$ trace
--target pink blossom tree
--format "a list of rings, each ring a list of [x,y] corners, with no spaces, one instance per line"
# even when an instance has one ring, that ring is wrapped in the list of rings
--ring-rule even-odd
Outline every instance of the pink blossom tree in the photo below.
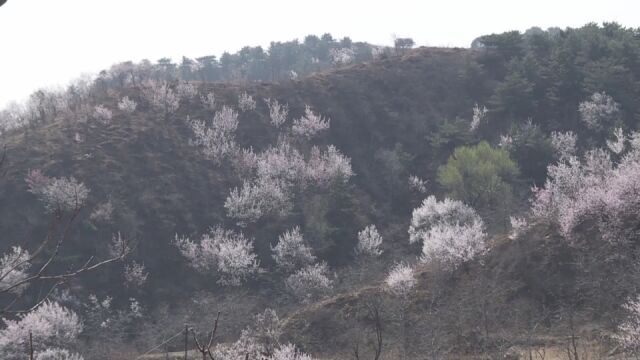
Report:
[[[577,227],[586,222],[594,225],[599,231],[601,238],[610,242],[624,242],[634,238],[633,230],[638,222],[635,215],[640,209],[640,159],[633,147],[629,152],[620,154],[620,160],[617,164],[612,161],[610,153],[601,149],[589,150],[582,159],[571,157],[548,167],[548,178],[543,188],[534,189],[531,211],[536,219],[558,225],[562,235],[569,240],[573,239]]]

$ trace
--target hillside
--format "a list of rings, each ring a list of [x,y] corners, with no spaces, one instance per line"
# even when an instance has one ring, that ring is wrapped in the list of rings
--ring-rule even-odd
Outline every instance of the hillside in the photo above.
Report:
[[[383,324],[383,359],[455,356],[503,358],[507,354],[573,347],[569,352],[602,356],[615,348],[610,337],[625,314],[620,307],[637,290],[637,221],[630,211],[609,216],[579,218],[568,237],[565,221],[543,221],[531,214],[532,185],[547,186],[547,166],[568,161],[557,150],[557,132],[573,132],[576,156],[611,142],[618,127],[627,134],[637,130],[640,108],[640,38],[637,31],[609,24],[555,32],[509,33],[480,37],[470,49],[429,48],[401,49],[378,58],[277,82],[209,82],[193,78],[145,79],[110,82],[109,73],[83,89],[68,89],[64,111],[42,103],[23,115],[29,125],[3,133],[0,143],[6,147],[5,173],[0,182],[0,223],[4,249],[23,239],[34,247],[47,234],[49,217],[24,179],[33,168],[51,177],[73,176],[90,188],[88,199],[53,269],[72,269],[91,255],[107,256],[115,232],[133,241],[133,250],[125,264],[143,264],[150,276],[144,285],[127,287],[123,264],[111,265],[96,273],[86,274],[64,285],[76,290],[79,298],[113,296],[114,308],[124,314],[132,296],[143,305],[145,317],[108,332],[92,328],[94,319],[87,321],[84,346],[98,359],[139,354],[180,331],[186,322],[202,333],[208,331],[218,310],[223,312],[219,340],[233,343],[254,316],[268,307],[276,310],[282,321],[282,338],[321,358],[349,358],[358,345],[361,356],[374,358],[370,345],[376,334],[375,310]],[[268,211],[242,227],[225,205],[231,191],[252,179],[238,171],[237,152],[229,152],[219,162],[204,153],[194,134],[194,120],[211,121],[226,105],[238,111],[237,129],[233,130],[234,151],[251,149],[258,158],[285,143],[299,153],[306,174],[327,164],[312,161],[315,146],[324,151],[332,146],[348,161],[353,174],[322,184],[291,185],[287,212]],[[486,231],[486,249],[452,267],[438,261],[420,261],[421,251],[407,233],[413,212],[429,194],[472,204]],[[239,287],[220,282],[221,271],[203,266],[176,247],[176,237],[195,239],[215,226],[240,232],[250,239],[260,268]],[[333,289],[321,295],[298,300],[284,280],[289,276],[271,254],[280,236],[298,225],[318,263],[326,262]],[[455,167],[453,153],[478,157],[477,162],[502,160],[513,171],[497,176],[482,168],[460,175],[465,181],[448,181],[445,165]],[[601,91],[617,101],[616,116],[596,129],[584,122],[580,106]],[[385,276],[396,263],[410,264],[418,280],[413,291],[401,299],[389,293]],[[329,120],[329,128],[314,138],[293,137],[292,121],[306,117],[305,106]],[[357,254],[358,232],[374,223],[383,239],[379,258],[364,260]],[[148,93],[160,83],[165,94],[195,88],[195,94],[181,96],[172,112],[154,102]],[[275,127],[265,98],[289,105],[285,125]],[[612,216],[625,239],[624,243],[601,242]],[[510,235],[509,215],[529,218],[530,225],[517,236]],[[108,220],[98,218],[94,213],[107,203],[114,209]],[[237,99],[244,95],[256,101],[254,108],[241,109]],[[126,97],[138,104],[132,112],[118,105]],[[409,181],[412,174],[425,181],[417,192]],[[617,164],[625,162],[622,150],[606,158]],[[264,171],[294,165],[293,157]],[[43,289],[32,289],[25,302],[38,298]],[[492,183],[472,192],[485,175]],[[165,351],[181,349],[179,340],[166,345]],[[206,94],[215,94],[215,106],[207,106]],[[102,118],[96,106],[108,109],[110,116]]]
[[[228,166],[218,168],[197,154],[197,150],[188,144],[191,134],[184,121],[187,116],[202,119],[211,116],[198,104],[184,105],[167,120],[150,108],[144,108],[141,94],[129,90],[128,96],[141,102],[140,111],[130,117],[116,111],[111,124],[79,123],[63,120],[7,137],[8,172],[2,187],[3,197],[8,203],[33,205],[20,209],[3,208],[10,213],[0,217],[11,238],[35,237],[44,226],[35,198],[27,192],[23,178],[29,169],[38,168],[51,175],[71,174],[86,183],[97,201],[110,197],[116,205],[116,229],[77,229],[77,237],[111,236],[110,231],[118,230],[138,240],[140,258],[152,272],[160,271],[157,280],[179,273],[162,273],[168,261],[181,263],[169,243],[174,234],[200,232],[215,224],[234,224],[225,217],[223,205],[230,187],[239,185]],[[405,183],[409,168],[429,179],[438,163],[425,144],[429,129],[442,120],[468,116],[474,100],[464,94],[467,80],[457,75],[470,53],[464,50],[420,49],[404,57],[365,65],[359,65],[285,84],[257,84],[242,88],[257,99],[267,98],[286,99],[293,118],[302,113],[305,104],[310,104],[331,119],[331,128],[323,141],[334,144],[352,159],[356,176],[352,185],[354,196],[349,201],[364,206],[340,233],[349,239],[331,239],[336,243],[351,247],[359,228],[368,221],[377,220],[384,227],[407,219],[412,205]],[[269,124],[266,106],[259,103],[256,111],[240,118],[238,142],[244,147],[263,149],[277,138],[277,131]],[[385,171],[385,163],[375,160],[380,156],[394,157],[394,150],[412,149],[411,162],[387,165],[407,167],[390,179],[369,175]],[[276,224],[258,224],[251,231],[258,243],[268,243],[296,220]],[[201,84],[199,92],[214,91],[220,102],[233,104],[241,88],[226,84],[209,85]],[[453,143],[443,147],[442,159],[457,144]],[[74,141],[76,131],[86,138],[81,144]],[[114,106],[117,100],[104,97],[101,102]],[[389,193],[400,181],[403,185],[396,195]],[[430,84],[447,84],[434,90]],[[9,226],[26,220],[23,227]],[[432,163],[432,168],[412,165]],[[303,221],[305,214],[296,217]]]

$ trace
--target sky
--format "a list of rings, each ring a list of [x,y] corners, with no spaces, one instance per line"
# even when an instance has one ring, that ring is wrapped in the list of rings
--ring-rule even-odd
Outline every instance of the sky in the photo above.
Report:
[[[615,21],[627,27],[640,28],[640,0],[583,0],[579,1],[553,0],[520,1],[514,0],[394,0],[390,1],[368,0],[324,0],[320,1],[290,0],[218,1],[206,0],[9,0],[0,10],[0,109],[11,101],[22,101],[38,88],[52,88],[64,86],[84,73],[96,73],[117,62],[170,57],[178,61],[183,55],[194,58],[205,55],[219,55],[225,51],[234,52],[247,45],[268,47],[269,42],[303,39],[305,35],[330,33],[336,38],[348,36],[355,41],[365,41],[381,45],[390,45],[394,34],[399,37],[412,37],[418,46],[447,46],[468,47],[473,39],[481,35],[512,30],[523,31],[531,27],[578,27],[590,22]]]

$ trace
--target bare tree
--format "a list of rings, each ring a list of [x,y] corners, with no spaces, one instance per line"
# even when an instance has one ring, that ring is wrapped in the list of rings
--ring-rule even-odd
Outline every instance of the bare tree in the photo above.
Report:
[[[407,51],[415,46],[415,41],[411,38],[396,38],[395,37],[394,42],[395,49],[397,53],[403,53]]]
[[[379,360],[382,353],[383,345],[383,322],[381,314],[381,309],[382,307],[380,299],[370,299],[363,305],[366,312],[365,320],[371,324],[375,336],[374,339],[369,341],[368,344],[373,356],[373,360]],[[357,341],[353,348],[354,353],[353,355],[356,360],[364,359],[360,351],[360,347]]]
[[[206,343],[202,342],[201,344],[196,333],[194,329],[191,329],[196,346],[197,350],[201,353],[203,360],[208,360],[206,359],[215,360],[211,352],[211,347],[213,346],[213,342],[217,331],[219,318],[221,313],[218,312],[211,332]]]

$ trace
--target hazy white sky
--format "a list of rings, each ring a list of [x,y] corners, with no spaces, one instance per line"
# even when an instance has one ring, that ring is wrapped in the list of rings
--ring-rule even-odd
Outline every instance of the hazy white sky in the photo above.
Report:
[[[354,40],[391,45],[392,34],[413,37],[418,45],[441,46],[468,46],[473,39],[480,35],[511,30],[524,30],[533,26],[577,27],[589,22],[616,21],[628,27],[640,27],[640,0],[584,0],[580,1],[550,0],[521,1],[513,0],[365,0],[321,0],[317,1],[291,0],[218,1],[208,0],[9,0],[0,10],[0,108],[12,100],[22,100],[37,88],[64,85],[84,72],[96,72],[120,61],[148,59],[153,60],[168,56],[178,60],[183,55],[191,57],[235,51],[246,45],[268,45],[271,40],[282,41],[328,32],[337,38],[349,36]]]

